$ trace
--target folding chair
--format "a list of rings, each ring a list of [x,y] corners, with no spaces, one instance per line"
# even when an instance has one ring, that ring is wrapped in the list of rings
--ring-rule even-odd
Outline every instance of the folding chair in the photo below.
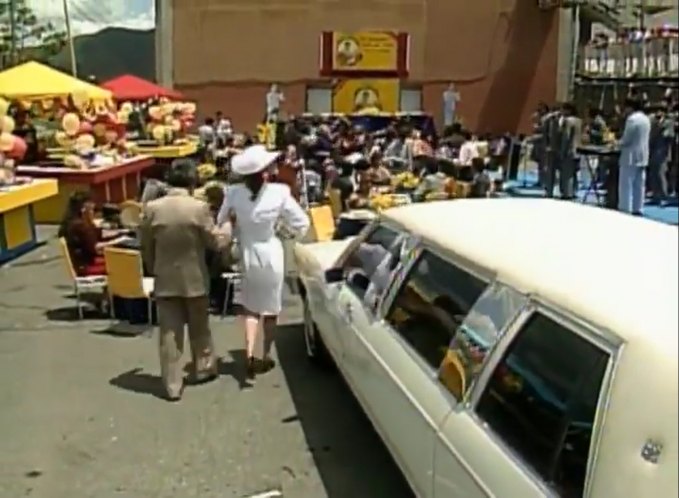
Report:
[[[153,302],[154,278],[143,276],[143,265],[140,251],[110,247],[104,249],[104,255],[108,278],[108,286],[111,312],[113,318],[116,318],[113,303],[114,296],[126,299],[147,299],[149,325],[153,323]]]
[[[61,237],[59,243],[62,254],[67,267],[68,274],[74,286],[74,292],[76,299],[79,320],[83,320],[84,316],[82,306],[81,295],[85,293],[98,292],[103,293],[107,285],[107,278],[105,275],[91,276],[78,276],[73,265],[65,238]]]
[[[340,191],[337,189],[329,189],[329,200],[333,218],[337,219],[341,215],[344,210],[342,203]]]
[[[239,282],[241,278],[241,274],[237,272],[225,272],[221,274],[221,278],[226,281],[225,295],[221,315],[223,319],[226,315],[229,299],[235,295],[235,284]]]
[[[328,205],[311,207],[309,210],[309,216],[311,220],[311,224],[314,233],[315,241],[319,242],[323,242],[332,240],[335,233],[336,225],[334,217],[332,207]]]

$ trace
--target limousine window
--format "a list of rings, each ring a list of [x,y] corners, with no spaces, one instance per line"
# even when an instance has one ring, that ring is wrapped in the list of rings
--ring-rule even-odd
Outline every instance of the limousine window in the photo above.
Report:
[[[383,225],[377,225],[362,242],[355,247],[353,251],[347,258],[343,266],[344,274],[347,280],[347,285],[362,299],[367,290],[367,285],[359,285],[359,277],[364,277],[367,281],[371,281],[380,264],[389,253],[390,249],[400,234],[396,231]]]
[[[493,374],[477,406],[477,413],[511,450],[535,471],[549,485],[564,498],[581,498],[583,494],[596,409],[610,355],[582,337],[542,314],[536,312],[519,333]]]
[[[503,284],[495,283],[487,289],[474,305],[452,339],[448,351],[440,365],[438,377],[441,382],[458,401],[462,401],[471,388],[485,364],[486,358],[500,338],[501,334],[527,304],[528,298],[514,289]]]
[[[454,333],[466,317],[474,304],[488,286],[487,283],[455,265],[424,249],[403,282],[385,318],[388,323],[416,350],[428,364],[437,370],[445,356]]]

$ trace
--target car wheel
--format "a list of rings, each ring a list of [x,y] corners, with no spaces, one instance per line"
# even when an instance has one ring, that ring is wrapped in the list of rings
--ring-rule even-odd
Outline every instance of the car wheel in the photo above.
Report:
[[[316,325],[313,320],[306,296],[303,301],[304,317],[304,334],[306,353],[310,361],[320,366],[328,366],[331,364],[330,357],[319,333]]]

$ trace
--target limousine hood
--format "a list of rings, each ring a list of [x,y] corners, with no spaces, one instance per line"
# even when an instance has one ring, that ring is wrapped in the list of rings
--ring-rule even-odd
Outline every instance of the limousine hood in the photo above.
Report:
[[[354,238],[354,236],[346,239],[335,241],[308,243],[297,243],[294,249],[295,261],[299,273],[309,274],[323,271],[332,267]]]

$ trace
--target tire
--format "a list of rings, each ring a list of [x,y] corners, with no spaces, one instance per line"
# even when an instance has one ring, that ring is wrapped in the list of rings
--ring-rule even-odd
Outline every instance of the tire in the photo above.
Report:
[[[315,365],[326,368],[332,366],[332,360],[327,350],[320,334],[311,314],[310,306],[308,304],[307,297],[305,294],[303,298],[304,322],[303,333],[307,358]]]

